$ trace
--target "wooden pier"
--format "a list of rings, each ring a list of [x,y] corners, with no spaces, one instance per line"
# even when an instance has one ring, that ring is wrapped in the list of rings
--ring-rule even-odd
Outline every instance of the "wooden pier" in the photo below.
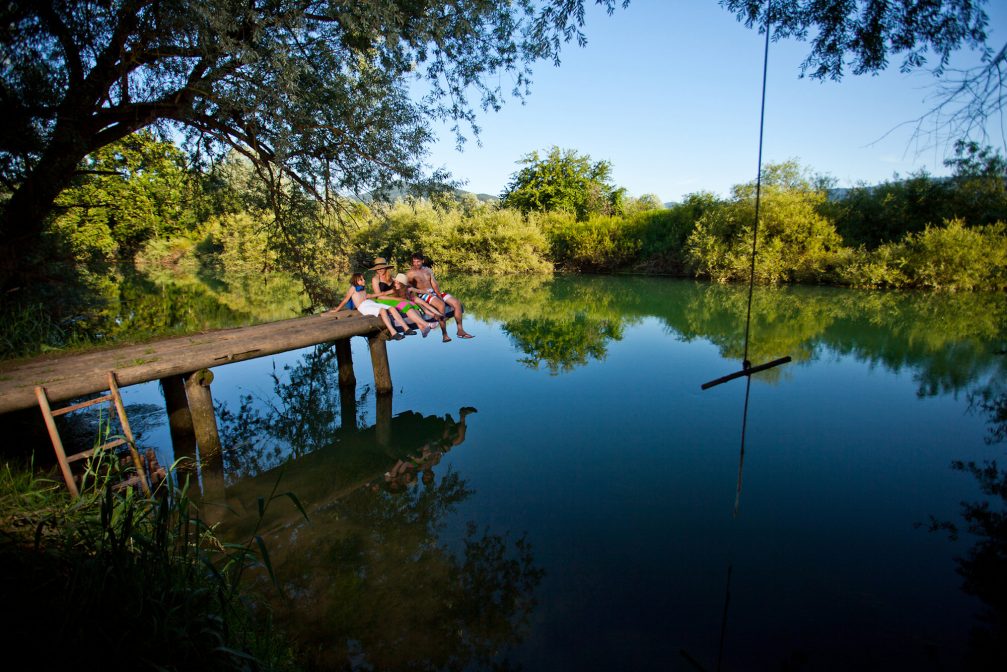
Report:
[[[391,386],[382,323],[378,317],[366,317],[355,311],[335,312],[257,325],[156,340],[145,343],[36,358],[28,361],[0,363],[0,414],[38,405],[34,387],[43,385],[50,400],[60,401],[108,390],[108,372],[113,370],[121,387],[182,376],[229,363],[261,357],[331,341],[343,341],[354,336],[369,336],[377,392],[391,392]],[[347,375],[341,363],[340,382]],[[339,349],[348,354],[348,347]],[[352,367],[347,374],[352,378]]]
[[[195,456],[198,447],[200,470],[215,465],[222,471],[222,450],[210,388],[213,367],[334,341],[338,365],[338,383],[346,398],[352,399],[355,380],[349,338],[362,335],[368,339],[378,406],[390,406],[392,384],[387,355],[385,330],[380,319],[348,310],[251,326],[221,330],[68,354],[41,357],[26,361],[0,363],[0,414],[40,406],[40,422],[44,417],[69,490],[76,493],[70,463],[82,456],[66,455],[51,416],[92,404],[77,404],[53,412],[49,402],[61,402],[105,392],[110,387],[122,387],[158,380],[162,386],[172,443],[176,456]]]

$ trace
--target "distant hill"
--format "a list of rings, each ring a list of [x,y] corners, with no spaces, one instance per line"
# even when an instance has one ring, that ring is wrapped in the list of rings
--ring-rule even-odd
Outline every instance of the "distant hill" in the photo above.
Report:
[[[461,197],[467,195],[475,196],[478,201],[486,203],[500,201],[498,196],[482,193],[475,193],[456,188],[452,190],[456,196]],[[386,199],[390,202],[405,198],[409,193],[403,189],[397,189],[389,192]],[[368,202],[373,200],[372,192],[365,195],[362,200]]]

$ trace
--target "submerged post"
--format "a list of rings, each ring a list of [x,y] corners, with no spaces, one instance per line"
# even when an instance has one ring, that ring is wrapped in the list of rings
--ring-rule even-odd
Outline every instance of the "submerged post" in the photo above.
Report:
[[[335,341],[335,348],[338,366],[338,384],[341,390],[344,388],[353,388],[356,383],[355,375],[353,369],[352,354],[350,341],[349,337]]]
[[[164,395],[174,456],[176,461],[181,457],[189,458],[189,462],[182,462],[179,469],[186,472],[195,470],[196,450],[197,441],[192,418],[187,398],[184,379],[180,374],[159,379]]]
[[[386,447],[390,444],[391,437],[392,403],[393,398],[391,394],[380,394],[376,396],[376,421],[375,425],[377,442],[379,446]]]
[[[207,369],[201,369],[185,376],[185,389],[199,453],[199,472],[201,476],[202,496],[202,514],[207,523],[213,524],[220,521],[226,509],[226,494],[224,476],[222,448],[213,407],[210,385],[214,377],[212,372]]]
[[[374,380],[376,393],[379,395],[392,393],[392,384],[389,365],[387,356],[386,341],[380,333],[367,336],[371,356],[374,375]]]

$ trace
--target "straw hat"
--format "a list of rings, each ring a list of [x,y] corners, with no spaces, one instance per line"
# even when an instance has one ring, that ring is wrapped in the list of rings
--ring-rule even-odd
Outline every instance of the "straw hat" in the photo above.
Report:
[[[388,263],[384,257],[378,257],[374,259],[374,265],[367,270],[374,271],[389,268],[393,268],[394,266]]]
[[[402,273],[398,273],[394,278],[394,281],[404,285],[409,285],[408,280],[406,275]]]

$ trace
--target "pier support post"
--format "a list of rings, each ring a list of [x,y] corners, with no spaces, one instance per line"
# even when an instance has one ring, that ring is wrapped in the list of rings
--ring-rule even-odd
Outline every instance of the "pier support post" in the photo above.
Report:
[[[391,426],[393,403],[392,405],[393,396],[390,394],[380,394],[376,396],[376,420],[375,425],[377,442],[379,446],[386,447],[390,444],[391,438]]]
[[[335,341],[335,349],[338,366],[338,384],[341,390],[348,387],[351,388],[355,387],[356,381],[353,368],[352,355],[350,338]]]
[[[386,341],[381,334],[374,334],[367,337],[370,351],[374,375],[375,391],[379,395],[392,393],[392,383],[387,355]]]
[[[214,377],[212,372],[207,369],[201,369],[185,376],[185,389],[199,453],[199,465],[201,477],[203,500],[203,517],[209,524],[219,522],[226,508],[226,496],[223,465],[222,446],[219,436],[212,400],[210,385]]]
[[[187,473],[196,472],[196,436],[186,394],[184,378],[180,375],[161,378],[160,382],[165,399],[170,433],[175,461],[182,457],[189,458],[179,463],[178,470]]]
[[[210,387],[213,377],[213,373],[207,369],[202,369],[185,376],[185,390],[195,435],[201,458],[201,462],[205,463],[212,456],[220,456],[222,451],[213,405]]]

